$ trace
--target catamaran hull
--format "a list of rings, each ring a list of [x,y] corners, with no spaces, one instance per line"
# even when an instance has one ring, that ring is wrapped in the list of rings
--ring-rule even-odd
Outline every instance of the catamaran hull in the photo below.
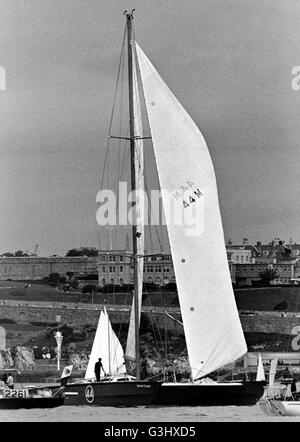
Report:
[[[285,411],[285,416],[300,416],[300,402],[298,401],[282,401],[282,405]]]
[[[229,382],[227,383],[195,384],[175,383],[163,383],[158,393],[154,398],[152,402],[153,405],[205,406],[243,405],[247,406],[256,404],[263,395],[264,391],[265,382],[247,382],[233,383]]]
[[[289,416],[300,417],[300,401],[283,401],[275,399],[264,399],[259,401],[259,405],[264,413],[269,416]]]
[[[65,389],[65,405],[80,405],[103,406],[129,406],[150,405],[162,384],[158,382],[147,382],[143,381],[139,382],[131,381],[129,382],[108,382],[80,383],[68,384]]]
[[[64,405],[64,398],[29,398],[27,399],[12,398],[8,399],[0,399],[0,409],[24,409],[45,408],[51,408],[58,407]]]

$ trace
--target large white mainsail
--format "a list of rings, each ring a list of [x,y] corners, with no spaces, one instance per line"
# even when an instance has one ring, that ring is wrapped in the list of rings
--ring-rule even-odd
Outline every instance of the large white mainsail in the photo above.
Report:
[[[193,379],[199,378],[237,359],[246,353],[247,349],[234,298],[225,247],[224,236],[220,214],[216,181],[213,165],[204,139],[199,129],[163,81],[140,47],[136,44],[139,65],[160,183],[165,211],[169,204],[168,192],[174,194],[174,201],[180,201],[185,218],[191,220],[196,211],[197,215],[195,228],[189,228],[186,224],[167,221],[167,225],[187,346]]]
[[[144,220],[145,216],[144,205],[144,166],[143,135],[142,116],[139,93],[138,84],[137,67],[136,69],[135,57],[132,58],[133,66],[133,106],[134,118],[135,146],[135,182],[137,191],[136,192],[136,203],[134,207],[136,227],[138,235],[136,239],[137,243],[138,277],[138,305],[139,313],[138,317],[140,318],[142,301],[143,275],[144,253]],[[127,358],[134,360],[136,356],[135,353],[135,310],[134,299],[133,299],[130,319],[125,353]],[[138,323],[136,327],[140,327]]]
[[[124,352],[119,340],[113,330],[107,313],[104,306],[104,312],[101,311],[95,336],[87,368],[85,375],[85,379],[94,379],[95,375],[94,370],[95,364],[101,357],[104,370],[107,374],[114,375],[126,373],[126,369],[124,363]]]

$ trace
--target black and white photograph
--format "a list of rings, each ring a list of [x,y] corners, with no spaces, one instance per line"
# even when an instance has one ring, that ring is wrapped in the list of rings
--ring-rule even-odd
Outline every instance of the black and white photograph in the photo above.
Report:
[[[296,0],[0,0],[0,422],[97,422],[99,437],[150,441],[164,437],[199,439],[203,422],[300,422],[300,125],[300,2]]]

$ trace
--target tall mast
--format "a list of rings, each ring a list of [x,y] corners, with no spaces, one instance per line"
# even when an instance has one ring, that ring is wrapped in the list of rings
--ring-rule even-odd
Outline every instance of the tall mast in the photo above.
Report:
[[[126,13],[127,36],[128,52],[128,72],[129,94],[129,105],[130,139],[131,167],[131,188],[132,192],[136,192],[135,155],[135,138],[134,115],[133,80],[133,45],[134,41],[132,25],[133,19],[133,10],[129,13]],[[132,230],[133,246],[133,255],[134,277],[134,307],[135,329],[135,346],[136,368],[136,376],[137,380],[140,380],[140,364],[139,341],[139,310],[138,287],[139,278],[138,269],[137,242],[137,233],[136,220],[133,220]]]
[[[108,334],[108,351],[109,369],[109,375],[112,375],[111,359],[111,344],[110,327],[110,323],[108,315],[106,315],[107,322]]]

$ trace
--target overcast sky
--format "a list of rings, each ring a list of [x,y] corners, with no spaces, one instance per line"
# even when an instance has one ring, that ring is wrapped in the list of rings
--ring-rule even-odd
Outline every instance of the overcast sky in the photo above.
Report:
[[[124,26],[123,10],[135,8],[135,32],[137,40],[171,89],[199,126],[206,139],[216,170],[225,236],[237,244],[245,237],[266,242],[278,237],[300,241],[299,221],[300,217],[299,191],[300,185],[300,92],[291,88],[291,69],[300,64],[300,2],[295,0],[68,0],[0,0],[0,65],[6,69],[7,91],[0,91],[0,211],[0,253],[19,249],[32,250],[38,242],[40,255],[63,254],[71,247],[83,245],[97,245],[95,220],[96,208],[96,195],[98,191]]]

